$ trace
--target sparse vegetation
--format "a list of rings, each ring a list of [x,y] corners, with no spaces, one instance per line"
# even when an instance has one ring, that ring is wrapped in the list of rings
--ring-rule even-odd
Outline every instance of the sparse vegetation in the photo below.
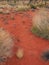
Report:
[[[10,1],[11,0],[6,0],[4,3],[3,0],[1,4],[0,2],[0,7],[7,8],[9,10],[11,8],[13,8],[13,10],[20,11],[20,10],[23,11],[27,10],[31,8],[36,9],[38,7],[45,7],[49,6],[48,4],[47,6],[47,2],[49,1],[44,0],[46,1],[42,0],[41,1],[35,0],[29,0],[27,1],[23,0],[25,1],[21,0],[23,1],[18,0],[14,0]],[[15,7],[16,7],[16,8],[15,9]]]

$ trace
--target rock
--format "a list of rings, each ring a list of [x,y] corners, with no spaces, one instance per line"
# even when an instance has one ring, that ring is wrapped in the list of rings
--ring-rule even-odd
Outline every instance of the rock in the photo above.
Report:
[[[22,59],[24,55],[24,50],[20,48],[19,48],[16,53],[16,55],[18,59]]]
[[[47,50],[43,52],[41,57],[42,57],[43,60],[49,61],[49,50]]]

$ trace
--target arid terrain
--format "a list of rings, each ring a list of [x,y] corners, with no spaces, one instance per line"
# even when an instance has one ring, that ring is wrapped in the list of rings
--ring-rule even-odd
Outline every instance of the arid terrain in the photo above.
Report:
[[[13,38],[15,48],[14,46],[14,49],[13,56],[9,58],[6,58],[8,59],[4,62],[0,62],[0,65],[49,65],[49,59],[48,61],[46,60],[42,57],[43,53],[45,50],[49,50],[49,40],[44,39],[37,36],[33,34],[31,30],[33,26],[33,18],[35,14],[36,12],[37,14],[37,12],[40,8],[41,7],[33,6],[39,3],[37,2],[36,4],[34,3],[34,5],[31,5],[33,3],[29,4],[31,3],[28,4],[29,1],[26,2],[28,3],[24,2],[22,4],[22,0],[21,3],[19,2],[20,3],[16,2],[18,3],[13,3],[13,0],[12,3],[14,4],[12,4],[9,2],[6,1],[2,2],[1,0],[0,5],[0,28],[2,28],[10,33]],[[23,54],[22,53],[23,57],[21,58],[22,57],[18,58],[17,56],[20,56],[16,54],[18,49],[24,49],[22,50],[21,50]],[[48,4],[48,7],[46,10],[48,10],[49,13],[49,3],[47,2],[49,2],[48,0],[45,5],[45,2],[44,0],[43,4],[44,2],[44,7],[43,7],[40,9],[45,8],[45,7],[46,4],[46,8]],[[40,4],[40,6],[43,6],[43,5]],[[47,59],[49,56],[49,54],[48,56]],[[21,56],[21,53],[20,54]]]
[[[30,11],[18,12],[12,13],[12,12],[9,14],[0,14],[0,27],[2,27],[6,30],[13,36],[14,40],[15,47],[16,47],[14,52],[14,54],[16,50],[17,52],[17,48],[22,48],[24,51],[24,55],[22,59],[18,59],[16,55],[15,53],[14,56],[6,61],[7,62],[0,63],[0,65],[49,65],[49,62],[44,60],[43,59],[41,56],[44,50],[45,51],[47,49],[49,49],[49,41],[36,36],[37,35],[35,35],[31,32],[32,24],[32,19],[34,15],[35,11],[29,10]]]

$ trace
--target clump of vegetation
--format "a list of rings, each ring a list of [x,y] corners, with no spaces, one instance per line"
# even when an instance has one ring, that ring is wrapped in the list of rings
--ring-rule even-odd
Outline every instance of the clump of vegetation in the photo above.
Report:
[[[16,11],[25,11],[30,9],[30,6],[28,5],[18,5],[18,8],[17,6]]]
[[[47,14],[49,14],[47,10],[45,9],[40,9],[40,11],[39,9],[33,18],[33,22],[32,33],[36,34],[36,35],[46,39],[49,39],[49,15]]]
[[[38,7],[36,6],[31,4],[30,6],[31,8],[36,9]]]
[[[12,55],[13,51],[13,47],[14,45],[13,40],[8,32],[6,31],[2,28],[0,28],[0,62],[3,62],[7,60],[7,58],[10,58],[13,54]]]
[[[37,7],[45,7],[45,4],[41,4],[43,3],[39,4],[38,3]]]

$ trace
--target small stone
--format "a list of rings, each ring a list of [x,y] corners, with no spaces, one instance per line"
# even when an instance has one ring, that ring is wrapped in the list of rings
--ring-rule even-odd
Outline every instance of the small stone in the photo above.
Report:
[[[5,62],[7,60],[5,56],[5,58],[1,57],[0,58],[0,62]]]
[[[19,48],[16,53],[16,55],[18,59],[22,59],[24,55],[24,50],[21,48]]]
[[[49,50],[47,51],[45,51],[42,56],[42,58],[48,61],[49,61]]]

